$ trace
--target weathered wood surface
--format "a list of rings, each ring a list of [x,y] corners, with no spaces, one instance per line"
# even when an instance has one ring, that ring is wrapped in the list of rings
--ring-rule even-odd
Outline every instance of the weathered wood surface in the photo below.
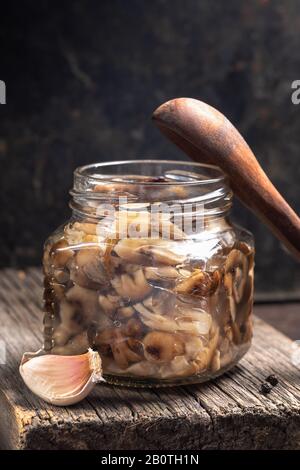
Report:
[[[80,404],[67,408],[59,408],[45,404],[27,390],[18,374],[18,364],[23,351],[39,349],[41,341],[42,316],[41,307],[41,277],[39,269],[30,269],[26,274],[7,269],[0,272],[0,338],[7,343],[7,363],[0,366],[0,448],[9,449],[133,449],[296,449],[300,448],[300,371],[290,363],[291,340],[260,320],[256,320],[255,337],[252,349],[235,369],[218,379],[206,384],[155,390],[126,389],[102,385],[97,386],[89,398]],[[267,397],[259,392],[261,382],[271,373],[276,374],[281,382]]]

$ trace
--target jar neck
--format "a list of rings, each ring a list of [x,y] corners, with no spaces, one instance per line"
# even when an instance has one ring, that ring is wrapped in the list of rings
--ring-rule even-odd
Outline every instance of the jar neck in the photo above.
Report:
[[[206,165],[197,165],[184,162],[158,161],[137,161],[135,162],[120,162],[120,165],[112,164],[92,165],[77,169],[74,174],[74,185],[70,193],[72,197],[70,204],[75,218],[100,220],[110,211],[123,212],[131,214],[135,212],[140,213],[162,214],[165,218],[172,214],[178,218],[194,219],[203,220],[215,220],[222,219],[227,216],[232,204],[232,193],[226,177],[218,168]]]

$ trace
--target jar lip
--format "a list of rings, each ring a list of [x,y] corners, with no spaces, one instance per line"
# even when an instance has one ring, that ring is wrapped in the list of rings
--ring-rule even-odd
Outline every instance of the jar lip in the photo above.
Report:
[[[226,175],[219,167],[214,165],[187,161],[179,160],[155,159],[133,159],[131,160],[124,160],[108,162],[95,163],[77,167],[74,173],[74,178],[83,177],[95,182],[108,182],[121,181],[129,185],[135,185],[139,184],[147,186],[152,186],[185,185],[193,186],[194,185],[203,185],[219,183],[225,183],[227,179]],[[107,174],[103,173],[96,174],[93,170],[97,170],[110,167],[115,168],[122,165],[122,169],[135,164],[144,165],[172,165],[176,167],[188,167],[188,169],[201,169],[209,170],[217,176],[215,176],[204,178],[199,174],[193,173],[188,180],[187,176],[182,180],[177,179],[163,180],[140,180],[132,178],[126,178],[126,174],[118,173]]]

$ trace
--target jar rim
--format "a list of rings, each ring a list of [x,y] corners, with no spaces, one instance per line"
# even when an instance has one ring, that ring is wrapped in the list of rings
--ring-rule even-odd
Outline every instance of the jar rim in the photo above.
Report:
[[[179,160],[157,159],[133,159],[131,160],[122,160],[118,161],[94,163],[77,167],[74,173],[74,178],[86,178],[92,182],[108,182],[121,181],[129,185],[137,185],[137,184],[154,186],[183,185],[203,185],[221,183],[226,183],[227,178],[224,172],[217,166],[209,164]],[[131,165],[139,165],[142,171],[145,165],[167,165],[179,167],[186,167],[192,171],[193,167],[195,170],[200,169],[207,171],[207,175],[205,178],[199,173],[194,172],[189,175],[181,174],[182,180],[179,179],[180,174],[173,173],[174,179],[164,180],[159,180],[151,179],[148,181],[144,179],[138,180],[137,175],[126,175],[132,177],[127,179],[123,169]],[[121,167],[123,173],[112,173],[108,174],[97,172],[97,170]]]

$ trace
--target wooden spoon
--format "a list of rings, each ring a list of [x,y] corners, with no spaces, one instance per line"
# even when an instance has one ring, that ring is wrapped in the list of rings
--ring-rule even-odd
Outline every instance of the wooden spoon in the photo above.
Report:
[[[273,185],[262,169],[253,153],[239,132],[223,114],[205,103],[194,99],[186,98],[180,98],[166,102],[153,112],[153,118],[161,132],[193,159],[198,162],[213,164],[221,168],[228,177],[233,190],[240,200],[268,225],[273,232],[294,255],[300,260],[300,219]]]

